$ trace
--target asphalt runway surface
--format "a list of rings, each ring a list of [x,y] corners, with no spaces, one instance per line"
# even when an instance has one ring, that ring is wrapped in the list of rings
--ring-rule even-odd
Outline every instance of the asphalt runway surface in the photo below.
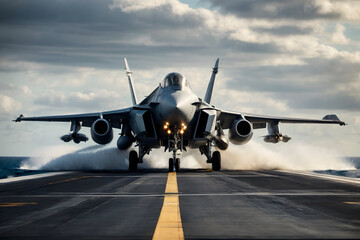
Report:
[[[0,239],[159,239],[163,238],[174,239],[252,239],[360,239],[360,185],[356,183],[338,181],[280,171],[227,171],[215,172],[204,170],[187,170],[171,175],[162,170],[142,170],[136,173],[122,172],[72,172],[35,179],[0,184]]]

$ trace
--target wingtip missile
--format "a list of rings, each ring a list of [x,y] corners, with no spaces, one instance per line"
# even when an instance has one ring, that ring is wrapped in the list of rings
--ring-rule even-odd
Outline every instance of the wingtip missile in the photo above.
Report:
[[[204,101],[210,104],[212,94],[215,81],[216,74],[218,73],[219,58],[217,58],[217,59],[214,66],[210,80],[208,86],[205,96]]]
[[[127,77],[128,75],[128,80],[131,94],[133,105],[136,105],[137,103],[137,99],[135,91],[133,82],[132,77],[132,72],[130,70],[126,57],[124,57],[125,69]]]
[[[127,76],[128,75],[133,73],[131,72],[128,64],[127,59],[128,58],[124,57],[125,68]]]
[[[19,117],[12,121],[15,122],[21,122],[21,121],[24,116],[23,114],[20,114]]]

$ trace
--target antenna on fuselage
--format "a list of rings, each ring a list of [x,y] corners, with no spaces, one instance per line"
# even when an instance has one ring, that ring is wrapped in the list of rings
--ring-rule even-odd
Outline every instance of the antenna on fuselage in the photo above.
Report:
[[[215,65],[213,69],[212,73],[208,86],[204,100],[206,102],[210,104],[212,93],[214,85],[216,75],[218,72],[218,70],[219,58],[218,58],[215,63]]]
[[[127,62],[127,60],[128,59],[124,58],[126,74],[128,77],[129,85],[131,93],[131,94],[133,105],[136,105],[137,103],[137,99],[133,83],[132,76],[132,72],[131,72]]]

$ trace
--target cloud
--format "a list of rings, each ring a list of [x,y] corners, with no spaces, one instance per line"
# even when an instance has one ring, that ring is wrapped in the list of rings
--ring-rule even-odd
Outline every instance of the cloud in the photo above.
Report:
[[[104,108],[110,105],[113,105],[113,102],[116,101],[118,94],[117,92],[105,90],[102,89],[96,92],[76,92],[64,93],[53,90],[48,91],[43,94],[35,99],[33,103],[37,104],[52,108],[62,108],[67,109],[65,108],[90,109],[95,109],[104,110]]]
[[[289,109],[322,109],[355,110],[359,110],[360,101],[358,96],[360,77],[358,69],[358,63],[351,63],[346,59],[339,57],[332,59],[306,59],[304,65],[295,65],[242,67],[238,67],[227,72],[225,76],[229,79],[226,83],[227,85],[226,89],[233,88],[239,91],[239,96],[241,96],[240,91],[245,91],[255,95],[258,100],[262,98],[258,96],[268,96],[278,102],[286,102]],[[253,104],[258,102],[248,96],[249,101]],[[262,108],[262,104],[257,104],[257,107]],[[267,106],[264,103],[263,107]]]
[[[359,76],[360,51],[357,26],[359,3],[355,1],[295,1],[277,1],[273,0],[259,1],[215,1],[199,1],[198,7],[194,8],[177,0],[163,1],[137,1],[59,0],[50,1],[42,0],[25,1],[15,0],[5,0],[0,3],[0,28],[2,35],[0,42],[0,93],[19,103],[31,116],[117,109],[131,104],[122,58],[126,56],[134,73],[135,85],[139,98],[150,93],[168,72],[177,71],[186,75],[196,93],[203,97],[205,90],[204,85],[209,79],[215,58],[220,57],[220,70],[217,79],[213,102],[217,106],[225,106],[230,109],[257,113],[286,115],[307,112],[341,112],[348,111],[355,115],[359,113]],[[353,145],[349,139],[348,147]]]
[[[21,103],[20,103],[12,98],[8,96],[1,94],[0,95],[0,113],[5,114],[14,113],[18,112],[21,108]]]
[[[348,1],[332,0],[334,1],[328,0],[317,0],[313,2],[313,6],[317,9],[317,13],[322,16],[336,16],[341,19],[357,21],[360,20],[360,3],[357,1]]]
[[[167,4],[171,1],[165,0],[146,1],[140,0],[114,0],[113,4],[110,7],[110,9],[119,8],[126,12],[132,12],[142,10],[151,9],[166,5],[169,5]]]
[[[229,0],[225,1],[217,0],[208,0],[213,6],[218,8],[225,13],[230,13],[243,18],[254,18],[277,19],[288,19],[309,20],[314,19],[349,20],[356,21],[360,19],[360,4],[358,1],[324,0],[305,0],[301,1],[295,0],[282,1],[276,0],[262,0],[258,1],[246,0]]]
[[[0,88],[2,93],[6,92],[12,94],[20,94],[28,96],[31,95],[31,90],[28,86],[24,85],[19,86],[12,83],[4,82],[0,82]]]
[[[118,55],[125,55],[136,56],[136,60],[140,61],[146,65],[143,56],[147,55],[160,59],[165,56],[159,64],[168,63],[167,59],[171,59],[174,64],[180,64],[188,59],[178,58],[179,53],[185,56],[191,56],[194,51],[203,56],[220,56],[232,53],[234,48],[239,47],[239,52],[263,52],[265,47],[267,52],[291,55],[292,61],[277,60],[275,65],[303,63],[302,58],[315,57],[329,58],[339,55],[338,50],[323,43],[318,38],[313,36],[324,28],[320,22],[300,23],[275,19],[271,21],[256,19],[247,19],[241,16],[231,16],[203,8],[194,9],[176,0],[166,1],[109,1],[101,3],[97,1],[91,1],[87,2],[79,1],[74,6],[66,1],[49,4],[43,1],[37,0],[24,16],[20,15],[25,11],[26,3],[15,8],[13,4],[5,4],[4,10],[13,14],[4,13],[5,36],[0,43],[3,47],[2,55],[13,58],[20,57],[24,60],[63,65],[88,66],[99,68],[117,68]],[[257,4],[245,1],[223,1],[224,7],[235,5],[245,5],[249,8],[258,8]],[[284,5],[290,7],[299,5],[301,1],[290,1]],[[270,1],[265,6],[278,6],[278,2]],[[36,23],[34,27],[28,28],[26,24]],[[16,48],[20,50],[20,54],[11,50]],[[63,11],[56,11],[57,7]]]
[[[336,26],[335,31],[331,37],[331,42],[335,44],[345,44],[349,43],[349,39],[347,39],[347,38],[344,34],[345,29],[344,25],[340,24],[336,24]]]

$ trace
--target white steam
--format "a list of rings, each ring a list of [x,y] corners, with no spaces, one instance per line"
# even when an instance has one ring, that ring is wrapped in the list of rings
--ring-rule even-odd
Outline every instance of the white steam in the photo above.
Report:
[[[344,170],[355,169],[354,165],[343,158],[335,151],[326,148],[305,144],[296,144],[292,145],[280,143],[278,144],[282,144],[280,150],[271,144],[258,143],[254,141],[239,147],[231,145],[227,151],[222,151],[222,169],[260,170],[268,170],[272,169],[312,171],[313,170]]]
[[[261,144],[253,141],[243,146],[236,146],[230,145],[229,149],[225,151],[221,151],[222,157],[222,169],[233,170],[267,170],[272,169],[295,170],[326,170],[330,169],[337,170],[344,170],[355,169],[351,163],[341,158],[339,154],[328,149],[304,144],[290,145],[285,145],[280,151],[271,144]],[[116,148],[111,148],[95,145],[79,150],[74,151],[74,147],[53,147],[43,149],[36,154],[37,156],[30,159],[23,164],[20,168],[27,169],[35,169],[59,171],[60,170],[124,170],[128,169],[128,157],[129,151],[120,151]],[[170,152],[165,152],[161,149],[157,149],[152,151],[144,157],[144,163],[139,165],[139,168],[145,169],[154,168],[168,168],[168,160],[171,156]],[[211,165],[206,163],[206,157],[201,155],[197,149],[184,152],[178,157],[181,159],[181,168],[189,168],[193,169],[202,168],[211,168]]]
[[[40,151],[36,152],[35,156],[24,162],[21,167],[23,169],[32,169],[57,171],[64,170],[124,170],[128,169],[128,159],[129,151],[121,151],[116,148],[110,148],[99,145],[95,145],[74,151],[74,147],[54,147],[44,148]],[[168,168],[168,160],[171,155],[169,152],[164,153],[161,149],[151,151],[150,154],[144,157],[144,163],[139,165],[139,168],[145,169],[154,168]],[[185,152],[179,156],[181,159],[181,167],[186,168],[206,168],[205,158],[193,157],[199,155],[197,151],[192,150],[191,152]]]

